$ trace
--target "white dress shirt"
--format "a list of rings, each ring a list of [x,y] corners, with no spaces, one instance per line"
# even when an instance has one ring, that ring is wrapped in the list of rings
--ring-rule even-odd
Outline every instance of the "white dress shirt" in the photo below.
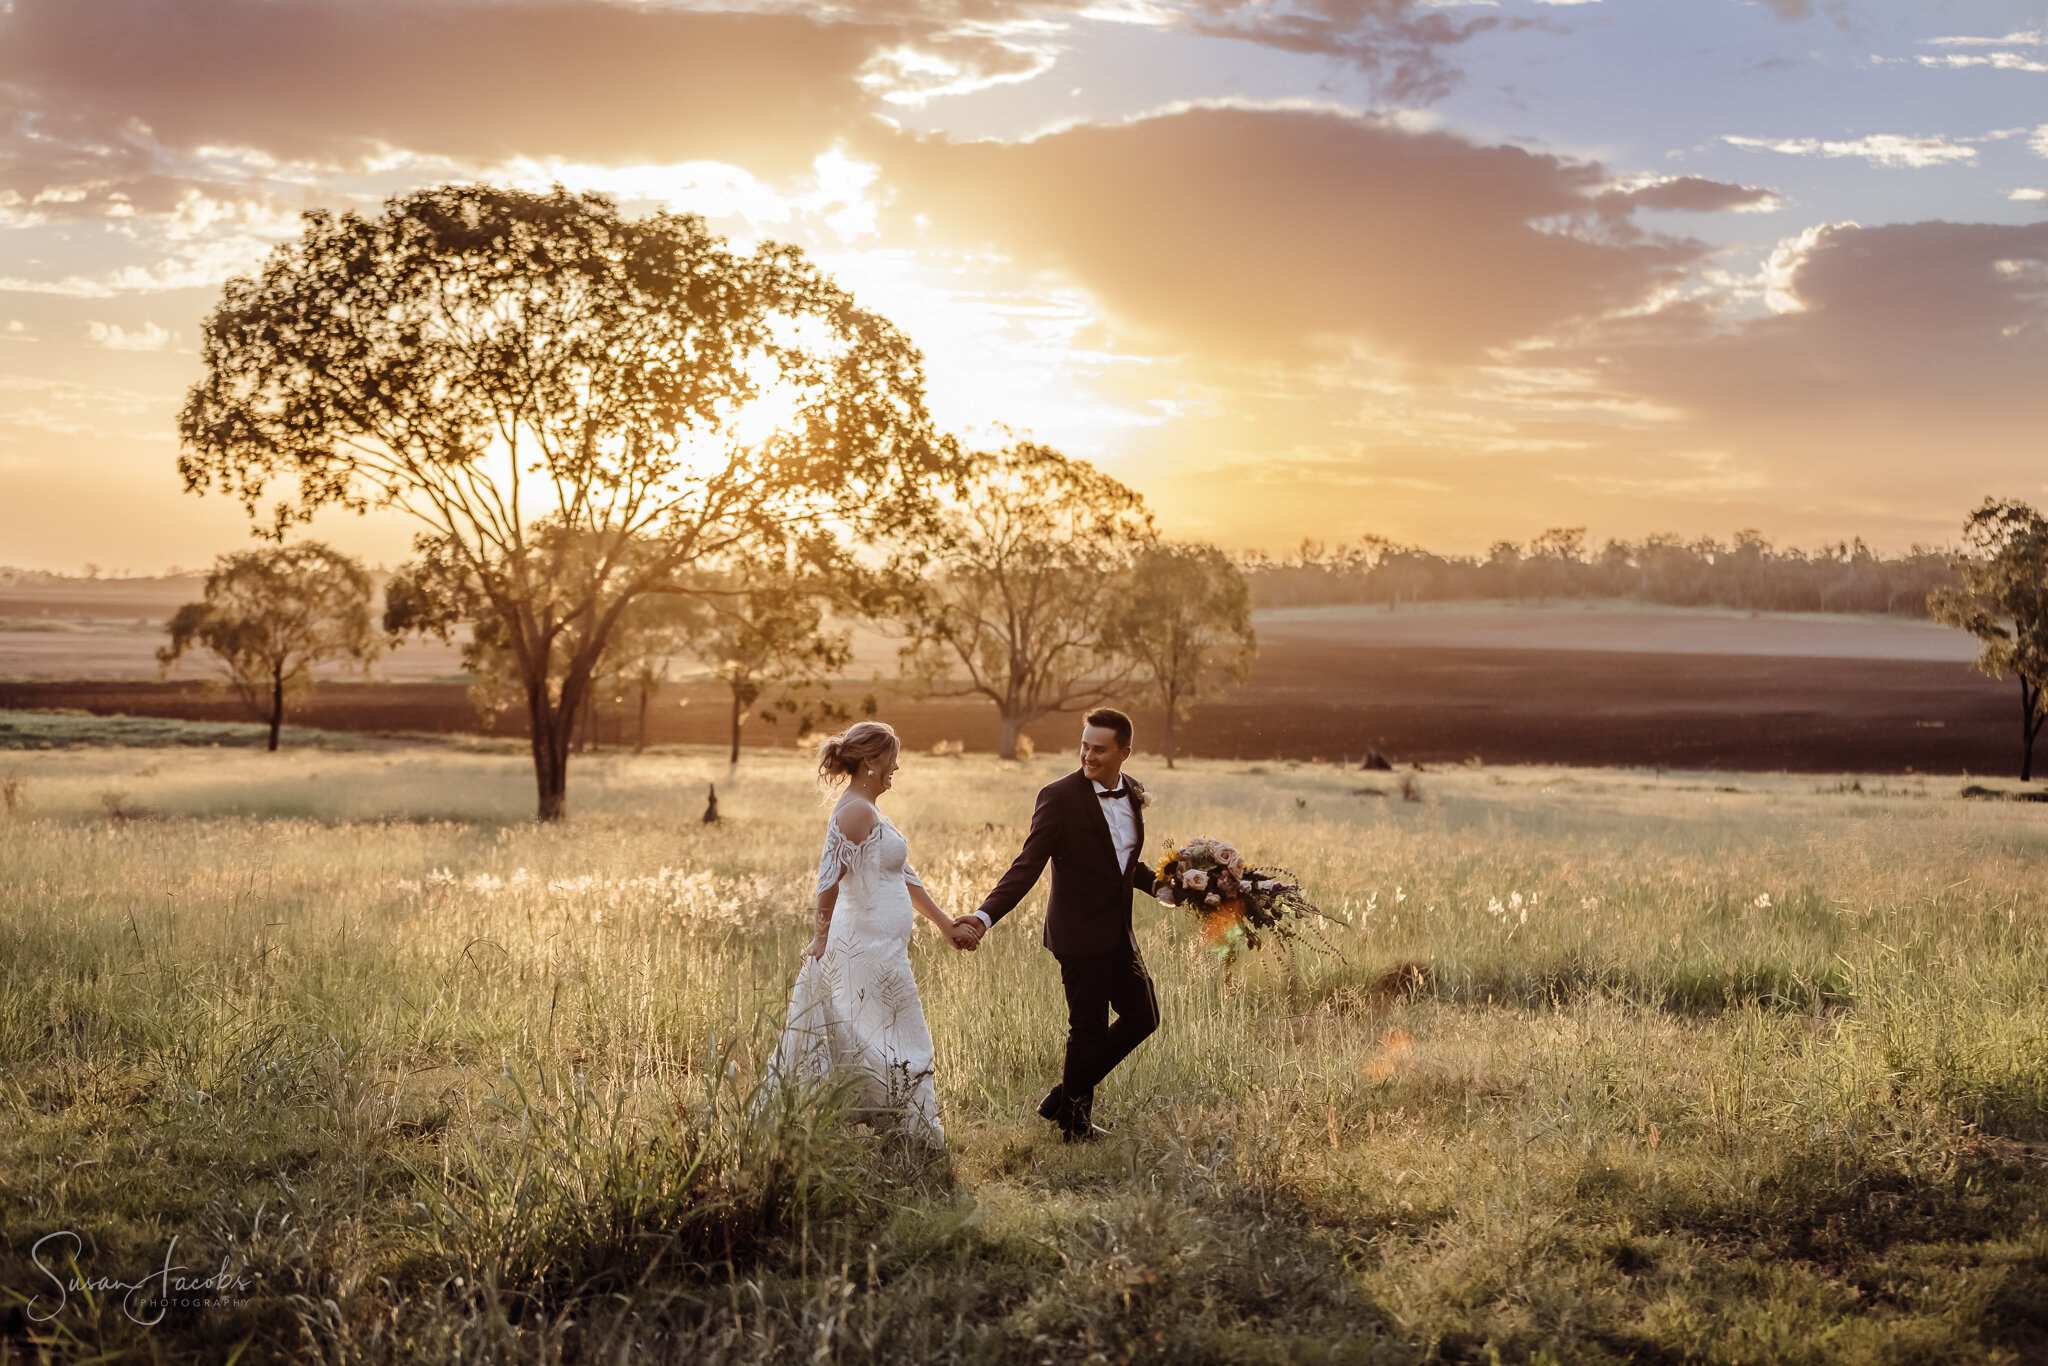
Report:
[[[1136,846],[1136,824],[1132,801],[1128,795],[1106,799],[1101,795],[1114,790],[1091,781],[1102,811],[1107,821],[1119,869],[1127,872]]]
[[[1107,822],[1119,870],[1127,873],[1137,844],[1136,818],[1127,786],[1123,797],[1107,798],[1101,795],[1115,790],[1092,780],[1091,785]],[[986,929],[992,924],[986,914],[978,910],[972,913],[972,918],[979,919]],[[1120,777],[1119,786],[1124,786]]]

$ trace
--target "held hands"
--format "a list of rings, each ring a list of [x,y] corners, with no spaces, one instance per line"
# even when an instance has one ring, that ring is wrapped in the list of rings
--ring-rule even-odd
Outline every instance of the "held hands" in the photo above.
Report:
[[[948,939],[956,948],[971,952],[977,948],[985,930],[983,923],[972,915],[954,918],[951,928],[945,931]]]

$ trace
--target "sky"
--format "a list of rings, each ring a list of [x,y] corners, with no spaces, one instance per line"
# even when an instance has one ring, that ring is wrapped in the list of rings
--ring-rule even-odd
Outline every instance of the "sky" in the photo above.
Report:
[[[602,191],[632,212],[697,211],[737,245],[794,241],[925,351],[932,411],[946,428],[985,446],[1022,433],[1099,464],[1144,494],[1167,535],[1267,551],[1376,536],[1467,554],[1556,527],[1588,527],[1592,540],[1759,531],[1781,543],[1947,544],[1986,495],[2048,499],[2048,6],[1989,0],[866,0],[721,8],[630,0],[0,0],[0,565],[149,574],[245,547],[249,524],[237,504],[180,490],[175,414],[199,371],[200,331],[227,278],[253,271],[313,207],[374,212],[386,197],[453,180]],[[412,529],[396,516],[335,514],[311,531],[378,564],[404,560]]]

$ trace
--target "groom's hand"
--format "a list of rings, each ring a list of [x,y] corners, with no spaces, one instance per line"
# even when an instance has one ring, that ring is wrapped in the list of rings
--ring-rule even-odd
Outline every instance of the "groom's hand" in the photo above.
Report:
[[[956,918],[953,923],[956,934],[956,944],[967,952],[977,949],[985,929],[983,923],[976,917],[969,915]]]

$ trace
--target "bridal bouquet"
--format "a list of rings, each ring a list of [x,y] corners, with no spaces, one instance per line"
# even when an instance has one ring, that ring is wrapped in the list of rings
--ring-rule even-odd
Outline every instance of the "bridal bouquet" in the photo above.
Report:
[[[1333,919],[1303,896],[1298,881],[1283,869],[1249,866],[1235,847],[1218,839],[1197,838],[1171,850],[1155,867],[1160,880],[1177,888],[1179,901],[1195,913],[1206,940],[1228,968],[1242,951],[1259,949],[1264,935],[1270,934],[1286,945],[1306,935],[1324,949],[1335,952],[1309,918]]]

